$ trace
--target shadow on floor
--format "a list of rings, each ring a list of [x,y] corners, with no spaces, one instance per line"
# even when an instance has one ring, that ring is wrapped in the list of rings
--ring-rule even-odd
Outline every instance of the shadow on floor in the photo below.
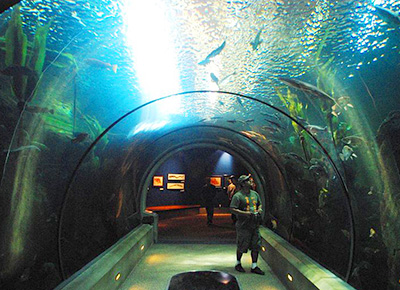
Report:
[[[171,217],[163,217],[160,214],[159,225],[159,243],[196,243],[219,244],[235,244],[235,228],[232,222],[230,213],[219,212],[221,213],[214,213],[213,224],[209,226],[206,223],[206,214],[194,213],[190,215]]]

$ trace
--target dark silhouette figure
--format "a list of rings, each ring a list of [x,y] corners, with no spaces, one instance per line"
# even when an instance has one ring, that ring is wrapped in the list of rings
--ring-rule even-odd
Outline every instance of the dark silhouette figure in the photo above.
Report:
[[[203,185],[202,190],[202,196],[203,202],[205,206],[207,214],[207,225],[211,225],[213,223],[214,205],[214,200],[217,193],[217,190],[215,186],[210,183],[210,177],[206,177],[206,183]]]

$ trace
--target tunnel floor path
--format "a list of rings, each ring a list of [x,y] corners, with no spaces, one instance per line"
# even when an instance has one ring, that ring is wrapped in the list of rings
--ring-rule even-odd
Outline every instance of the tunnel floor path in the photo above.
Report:
[[[270,268],[262,258],[259,259],[258,266],[265,271],[265,276],[258,275],[250,273],[251,261],[250,254],[245,254],[242,260],[242,265],[246,269],[246,273],[240,273],[234,270],[236,245],[231,244],[154,244],[146,253],[141,261],[129,275],[120,290],[166,290],[169,284],[169,281],[172,276],[179,273],[195,270],[209,270],[222,271],[234,275],[238,280],[242,290],[275,290],[286,289],[272,272]]]
[[[159,229],[159,242],[148,249],[145,255],[140,262],[129,275],[120,289],[125,290],[166,290],[172,276],[179,273],[195,270],[209,270],[222,271],[234,275],[238,280],[242,290],[275,290],[286,289],[272,272],[264,260],[260,257],[257,265],[265,271],[266,275],[262,276],[250,273],[251,262],[250,253],[244,254],[242,263],[247,272],[242,274],[234,270],[236,258],[235,229],[232,223],[231,216],[226,209],[216,209],[212,226],[206,226],[206,215],[198,212],[182,216],[174,216],[164,217],[160,214]]]

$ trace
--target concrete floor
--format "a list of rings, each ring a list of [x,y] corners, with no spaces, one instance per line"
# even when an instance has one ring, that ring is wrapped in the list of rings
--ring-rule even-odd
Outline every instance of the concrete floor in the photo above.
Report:
[[[159,242],[148,249],[141,261],[129,275],[120,290],[166,290],[173,275],[183,272],[195,270],[214,270],[229,273],[235,276],[243,290],[279,290],[285,288],[260,256],[258,266],[265,271],[266,275],[262,276],[250,273],[251,259],[249,252],[242,257],[242,265],[248,272],[240,273],[234,270],[235,260],[236,260],[235,229],[227,209],[216,209],[213,226],[206,226],[206,214],[193,214],[185,216],[175,216],[164,218],[160,214],[159,229]]]
[[[239,273],[234,270],[236,245],[232,244],[154,244],[146,253],[142,260],[130,274],[120,289],[123,290],[166,290],[169,284],[169,281],[172,276],[179,273],[195,270],[211,270],[222,271],[234,275],[238,280],[242,290],[275,290],[286,289],[274,275],[263,259],[259,259],[258,266],[265,271],[266,275],[262,276],[250,273],[251,259],[249,253],[244,255],[242,259],[242,263],[247,272],[245,273]]]

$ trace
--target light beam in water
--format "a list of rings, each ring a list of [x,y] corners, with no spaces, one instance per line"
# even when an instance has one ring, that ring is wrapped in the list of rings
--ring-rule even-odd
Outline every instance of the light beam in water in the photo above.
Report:
[[[132,66],[136,73],[142,94],[145,102],[170,94],[176,93],[181,91],[180,80],[180,76],[177,65],[177,55],[174,43],[174,38],[171,32],[173,28],[172,23],[168,17],[168,7],[166,7],[164,1],[152,1],[124,0],[122,12],[127,45],[131,50]],[[180,98],[172,98],[167,105],[164,101],[162,108],[158,107],[156,112],[151,112],[154,117],[167,116],[170,114],[179,113],[182,109],[180,106]]]

